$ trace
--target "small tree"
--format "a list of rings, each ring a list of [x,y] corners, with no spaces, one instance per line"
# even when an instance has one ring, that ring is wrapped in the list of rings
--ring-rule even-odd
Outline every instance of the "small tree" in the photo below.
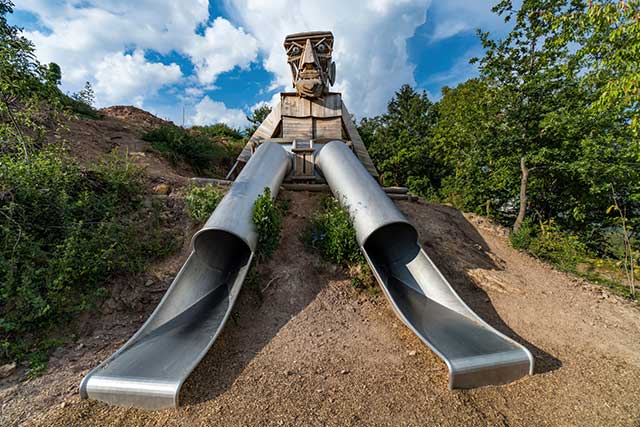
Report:
[[[264,104],[254,109],[251,114],[246,116],[249,121],[252,124],[246,128],[245,133],[249,137],[253,134],[270,113],[272,109],[269,105]]]
[[[91,83],[88,81],[86,81],[83,89],[78,92],[74,93],[71,97],[75,100],[91,107],[93,107],[95,100],[95,95]]]

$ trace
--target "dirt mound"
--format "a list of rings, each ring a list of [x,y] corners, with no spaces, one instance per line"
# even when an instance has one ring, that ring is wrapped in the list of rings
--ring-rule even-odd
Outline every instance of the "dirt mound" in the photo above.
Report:
[[[115,106],[100,110],[103,114],[102,119],[69,118],[62,127],[51,133],[50,137],[52,141],[64,140],[72,155],[82,164],[89,165],[104,159],[106,155],[113,151],[125,154],[136,164],[144,168],[150,180],[150,186],[154,187],[158,184],[163,183],[173,186],[186,184],[189,177],[193,177],[193,171],[186,165],[173,166],[156,151],[152,149],[150,143],[141,139],[143,134],[153,128],[170,123],[158,118],[147,112],[134,107]]]
[[[164,120],[148,112],[133,106],[111,106],[99,110],[99,112],[107,116],[119,119],[127,123],[128,125],[136,127],[146,132],[154,128],[162,126],[170,126],[175,124],[170,121]]]
[[[285,234],[273,259],[259,267],[262,277],[257,286],[245,286],[226,328],[182,389],[182,408],[153,412],[109,406],[100,402],[79,400],[77,386],[87,371],[114,351],[141,325],[188,254],[186,249],[152,275],[126,285],[139,291],[124,291],[97,316],[98,329],[86,333],[76,344],[60,351],[46,374],[30,382],[18,384],[0,394],[3,403],[0,423],[51,426],[90,425],[312,425],[475,425],[585,425],[589,426],[638,425],[640,413],[637,397],[640,390],[640,312],[637,307],[586,282],[558,271],[510,247],[504,230],[481,217],[465,215],[450,207],[420,203],[399,202],[399,206],[419,230],[420,242],[466,302],[493,326],[527,346],[536,358],[536,374],[509,385],[468,390],[448,391],[446,365],[401,323],[382,294],[373,295],[353,289],[345,272],[306,251],[299,236],[320,199],[315,193],[287,192],[283,196],[291,198],[291,207],[284,224]],[[126,293],[147,297],[143,305],[127,303]]]

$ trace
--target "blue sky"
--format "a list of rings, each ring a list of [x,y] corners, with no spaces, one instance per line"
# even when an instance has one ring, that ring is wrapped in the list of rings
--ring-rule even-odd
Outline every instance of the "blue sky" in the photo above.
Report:
[[[89,80],[93,85],[98,107],[119,104],[135,105],[182,125],[183,107],[186,125],[224,122],[238,128],[246,125],[245,114],[263,102],[272,103],[282,90],[291,90],[290,78],[282,46],[285,34],[302,31],[331,30],[335,36],[334,60],[337,64],[337,81],[333,89],[342,92],[346,103],[358,118],[382,113],[394,92],[405,82],[428,92],[431,98],[439,99],[441,86],[452,86],[478,74],[476,68],[468,63],[468,59],[483,52],[474,30],[479,27],[501,37],[508,29],[502,19],[491,12],[492,2],[455,0],[443,1],[417,0],[370,0],[366,2],[271,0],[216,0],[141,0],[134,3],[127,0],[18,0],[9,21],[24,28],[25,35],[34,42],[40,61],[60,63],[63,73],[63,91],[76,92]]]

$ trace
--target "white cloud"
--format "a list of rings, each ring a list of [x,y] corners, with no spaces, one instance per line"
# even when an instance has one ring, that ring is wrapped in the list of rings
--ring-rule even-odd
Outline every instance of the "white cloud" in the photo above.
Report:
[[[264,67],[276,75],[272,89],[291,87],[291,77],[282,45],[286,34],[303,31],[330,30],[335,35],[334,57],[337,67],[337,80],[334,90],[341,91],[349,108],[358,116],[378,114],[386,109],[387,101],[403,83],[414,84],[414,66],[407,57],[406,40],[413,36],[417,27],[424,23],[429,0],[377,0],[370,2],[346,2],[342,0],[309,1],[277,0],[267,2],[259,0],[225,0],[226,7],[233,18],[256,37],[259,49],[264,53]]]
[[[453,0],[433,2],[429,0],[372,0],[365,2],[347,2],[343,0],[309,0],[302,2],[294,0],[223,0],[231,21],[218,17],[200,32],[195,31],[209,21],[209,0],[99,0],[21,0],[15,8],[36,13],[47,32],[32,31],[25,34],[35,43],[40,62],[57,62],[63,70],[63,90],[78,91],[88,79],[95,85],[99,107],[111,102],[155,105],[152,98],[163,87],[173,84],[176,97],[188,106],[199,100],[193,120],[211,120],[216,115],[241,124],[245,114],[203,96],[213,87],[220,74],[238,67],[245,68],[257,60],[260,51],[265,69],[275,75],[270,90],[291,89],[291,78],[282,44],[287,33],[330,29],[336,37],[334,59],[337,64],[337,82],[333,89],[342,92],[347,106],[359,117],[382,113],[393,93],[404,83],[415,85],[414,66],[407,54],[406,42],[425,21],[428,9],[431,43],[478,27],[499,32],[507,28],[501,18],[491,12],[489,3],[479,1]],[[164,55],[175,51],[191,61],[196,68],[192,76],[180,76],[178,65],[155,63],[145,58],[150,49]],[[433,76],[430,80],[450,84],[472,72],[466,63],[446,74]],[[277,92],[271,100],[278,100]]]
[[[175,83],[175,69],[160,63],[152,63],[144,58],[144,51],[153,50],[165,55],[174,51],[189,57],[195,66],[199,84],[212,84],[220,73],[230,70],[237,66],[245,67],[255,60],[257,49],[255,39],[240,28],[236,28],[223,18],[217,18],[202,36],[196,33],[198,26],[206,23],[209,16],[207,0],[142,0],[134,2],[127,0],[91,0],[87,1],[69,0],[54,2],[43,0],[25,0],[16,5],[17,9],[31,11],[50,32],[31,31],[24,34],[35,43],[37,56],[42,63],[57,62],[63,70],[62,86],[65,91],[78,91],[87,80],[95,84],[99,107],[106,102],[138,102],[154,94],[159,88],[168,83]],[[123,79],[108,76],[107,66],[119,66]],[[138,83],[132,81],[134,69],[140,71]],[[132,49],[136,49],[134,55],[125,54]]]
[[[213,100],[206,95],[195,107],[196,113],[190,120],[190,125],[209,125],[217,123],[224,123],[234,128],[243,128],[249,125],[245,112],[239,109],[227,108],[224,103]]]
[[[231,70],[237,66],[245,68],[257,58],[257,43],[254,37],[244,32],[243,28],[235,28],[230,22],[225,19],[219,17],[214,20],[212,25],[206,29],[204,37],[195,37],[185,50],[191,57],[195,65],[200,83],[207,84],[213,83],[219,74]]]
[[[137,106],[141,106],[145,96],[154,94],[163,86],[177,82],[182,76],[181,70],[177,64],[166,65],[159,63],[153,63],[147,62],[141,50],[136,50],[132,55],[128,54],[116,53],[104,57],[102,61],[95,66],[95,77],[96,81],[95,88],[97,99],[103,103],[121,103],[131,99],[132,93]]]

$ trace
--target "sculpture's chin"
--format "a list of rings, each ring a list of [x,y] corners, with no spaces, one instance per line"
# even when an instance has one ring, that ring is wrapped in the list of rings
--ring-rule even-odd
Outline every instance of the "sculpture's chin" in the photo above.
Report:
[[[324,87],[320,79],[299,79],[296,83],[296,89],[299,95],[307,97],[317,97],[321,96],[323,91]]]

